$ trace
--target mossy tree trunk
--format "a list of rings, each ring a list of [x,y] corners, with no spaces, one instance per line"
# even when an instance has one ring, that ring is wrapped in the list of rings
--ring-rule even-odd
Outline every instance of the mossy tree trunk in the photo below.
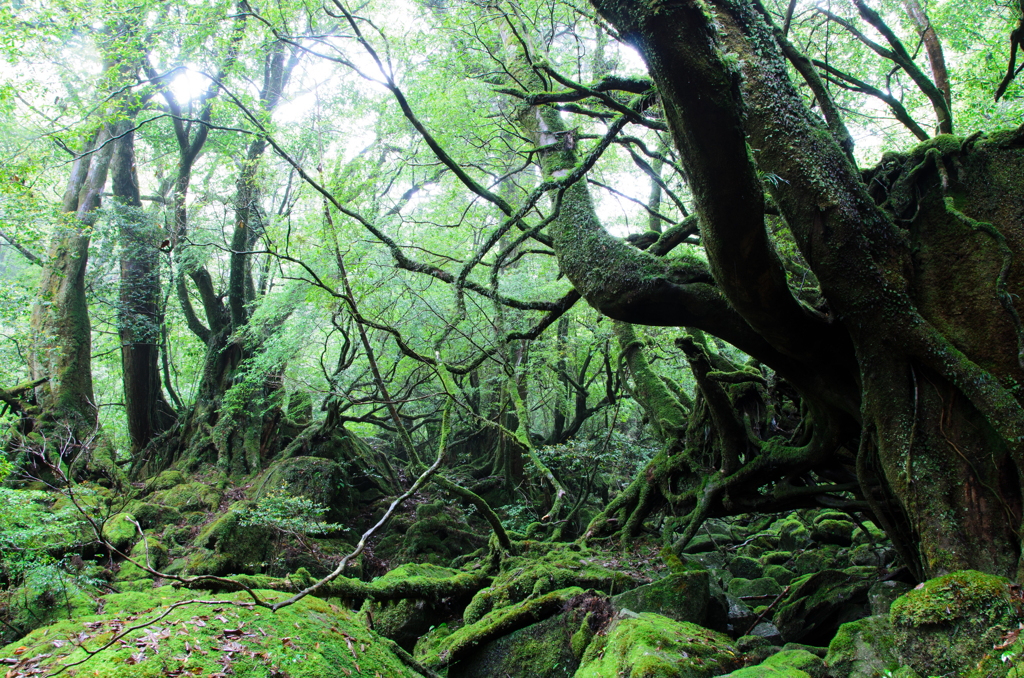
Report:
[[[894,539],[909,567],[921,578],[965,567],[1015,577],[1020,573],[1021,481],[1024,417],[1017,395],[1024,373],[1020,359],[1021,327],[1014,306],[1024,274],[1020,267],[1024,130],[978,138],[939,137],[904,155],[890,157],[865,181],[842,147],[843,135],[809,110],[789,78],[783,52],[760,6],[752,2],[673,2],[652,7],[610,0],[593,4],[645,58],[696,201],[709,268],[692,265],[690,271],[627,251],[602,232],[583,188],[565,196],[569,216],[554,234],[561,267],[591,304],[620,320],[699,327],[723,338],[769,366],[798,391],[811,439],[804,445],[763,444],[758,455],[731,474],[722,466],[707,484],[731,486],[766,468],[794,473],[824,464],[857,470],[861,497]],[[758,173],[775,178],[766,184],[827,302],[817,309],[800,302],[787,283],[784,268],[765,230],[765,190]],[[549,173],[570,170],[575,160],[550,153]],[[557,123],[557,115],[538,114],[538,131]]]
[[[138,453],[158,434],[172,425],[176,418],[175,412],[163,396],[158,359],[161,339],[160,280],[159,243],[163,240],[163,230],[149,222],[142,208],[134,151],[134,119],[119,124],[111,165],[110,179],[115,219],[121,246],[120,263],[119,333],[121,341],[122,369],[126,416],[133,453]]]

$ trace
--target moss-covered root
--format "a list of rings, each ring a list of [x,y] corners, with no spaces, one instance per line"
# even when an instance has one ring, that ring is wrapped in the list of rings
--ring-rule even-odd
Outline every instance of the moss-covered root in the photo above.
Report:
[[[438,670],[466,656],[481,645],[550,617],[563,609],[572,598],[584,593],[578,586],[554,591],[508,606],[492,611],[474,623],[466,626],[445,637],[438,644],[426,646],[418,658],[424,664],[430,668]]]
[[[347,601],[357,601],[367,599],[378,602],[407,599],[439,602],[444,599],[467,599],[488,585],[491,580],[477,573],[460,572],[438,566],[408,564],[395,569],[382,578],[370,583],[351,578],[340,576],[316,589],[315,596],[322,598],[340,598]],[[260,575],[236,575],[217,581],[202,579],[187,583],[185,587],[221,590],[236,582],[247,587],[286,592],[294,592],[310,585],[315,581],[303,567],[285,579]]]
[[[596,637],[586,651],[575,678],[667,678],[679,676],[690,678],[701,678],[721,675],[741,666],[741,654],[726,636],[690,623],[674,621],[653,612],[617,618],[605,635]]]
[[[0,657],[13,659],[9,675],[49,674],[63,667],[73,668],[85,675],[114,678],[154,678],[170,675],[233,675],[257,677],[288,676],[299,678],[352,675],[416,678],[425,674],[414,669],[415,661],[404,661],[391,644],[367,629],[353,613],[311,596],[275,613],[253,607],[245,593],[203,597],[209,604],[182,604],[191,597],[185,592],[164,587],[147,591],[106,596],[103,614],[62,621],[36,631],[0,651]],[[134,627],[138,627],[90,658],[80,645],[94,651]],[[270,600],[284,598],[280,593],[260,592]]]

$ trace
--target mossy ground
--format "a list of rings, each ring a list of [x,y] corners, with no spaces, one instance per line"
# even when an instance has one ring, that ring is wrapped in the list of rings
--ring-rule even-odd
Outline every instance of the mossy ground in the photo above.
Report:
[[[242,593],[200,597],[211,603],[185,605],[168,611],[170,605],[192,598],[190,593],[163,586],[149,591],[115,594],[104,597],[104,613],[62,621],[37,631],[0,650],[0,658],[16,660],[9,675],[30,675],[35,669],[45,673],[88,657],[79,644],[94,650],[109,641],[116,633],[168,614],[145,628],[131,632],[113,646],[75,667],[83,675],[103,677],[212,676],[231,673],[254,677],[286,676],[315,678],[348,675],[414,677],[420,675],[403,664],[381,638],[366,628],[354,613],[310,596],[275,613],[243,604],[252,599]],[[260,595],[269,602],[285,598],[284,594],[261,590]]]

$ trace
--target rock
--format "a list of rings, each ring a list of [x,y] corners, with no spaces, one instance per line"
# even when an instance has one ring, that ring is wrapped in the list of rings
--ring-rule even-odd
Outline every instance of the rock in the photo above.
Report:
[[[440,600],[432,601],[419,598],[409,598],[389,603],[374,603],[370,605],[375,631],[395,641],[406,650],[411,652],[419,638],[428,632],[431,628],[460,615],[468,601],[445,597]],[[418,581],[428,582],[453,577],[460,571],[427,564],[406,564],[392,570],[374,581],[384,585],[396,580],[415,584]]]
[[[796,574],[787,568],[781,565],[768,565],[764,571],[765,576],[770,577],[783,586],[790,584],[796,576]]]
[[[811,532],[812,539],[821,543],[834,544],[844,546],[848,546],[852,544],[852,540],[853,532],[856,526],[851,522],[847,520],[839,520],[827,519],[816,523]]]
[[[779,536],[779,547],[783,550],[790,551],[805,547],[810,541],[810,533],[801,521],[793,517],[774,522],[770,528]]]
[[[892,630],[887,616],[876,615],[841,625],[838,632],[831,642],[825,660],[830,678],[873,678],[887,675],[900,667],[900,662],[896,655],[892,635]]]
[[[147,565],[147,547],[148,545],[149,566],[153,569],[158,571],[168,563],[168,548],[161,542],[148,534],[146,540],[140,540],[131,550],[130,557],[141,565]],[[152,575],[133,563],[125,561],[121,566],[115,579],[124,582],[152,577]]]
[[[786,641],[824,645],[834,634],[840,624],[866,615],[867,591],[873,583],[872,570],[865,572],[852,569],[846,571],[826,570],[802,577],[792,582],[790,592],[779,605],[773,621]]]
[[[628,609],[638,613],[643,612],[654,612],[678,621],[684,621],[703,625],[706,619],[710,595],[709,586],[709,575],[706,569],[675,573],[655,583],[642,586],[615,596],[611,600],[613,608],[616,612],[622,609]]]
[[[751,580],[736,577],[730,581],[728,587],[729,592],[742,599],[755,598],[765,599],[759,602],[753,601],[757,604],[769,604],[772,599],[783,591],[783,587],[774,579],[767,577],[763,577]]]
[[[708,569],[724,569],[726,560],[724,556],[719,552],[715,552],[692,554],[685,554],[681,557],[686,563],[703,566]]]
[[[579,665],[579,659],[574,655],[570,641],[574,628],[570,628],[572,619],[571,614],[560,614],[518,630],[485,644],[451,668],[448,673],[448,678],[493,678],[506,675],[542,678],[572,678]]]
[[[311,596],[271,614],[241,603],[251,600],[245,593],[198,596],[215,602],[211,605],[185,605],[168,611],[169,604],[196,597],[195,591],[178,591],[169,586],[141,591],[104,596],[104,614],[65,619],[35,631],[0,651],[1,657],[15,657],[18,663],[4,667],[11,675],[46,674],[88,657],[77,643],[54,644],[53,640],[70,637],[81,638],[87,646],[96,647],[110,638],[112,630],[122,626],[126,617],[137,614],[140,623],[167,611],[161,622],[130,633],[124,644],[118,643],[94,656],[82,667],[91,678],[145,678],[172,675],[223,675],[227,652],[217,650],[229,644],[233,647],[230,666],[236,676],[281,676],[286,665],[290,678],[316,678],[341,675],[384,676],[391,678],[418,678],[421,674],[411,671],[392,650],[393,644],[368,630],[353,613]],[[257,591],[263,600],[274,602],[286,599],[288,594],[270,591]],[[236,637],[226,633],[226,629],[240,629]],[[259,627],[266,635],[255,632]]]
[[[239,518],[243,511],[252,506],[253,502],[239,501],[232,505],[230,509],[205,527],[196,538],[194,542],[197,549],[189,559],[186,571],[191,574],[210,574],[217,575],[246,572],[252,572],[266,557],[270,546],[269,531],[263,527],[242,525]]]
[[[872,523],[868,522],[864,522],[860,524],[867,529],[866,533],[859,525],[852,535],[854,544],[877,544],[880,542],[888,541],[884,531],[877,527]]]
[[[764,554],[761,558],[761,562],[765,565],[785,565],[792,560],[792,554],[787,551],[772,551]]]
[[[705,534],[696,534],[690,541],[682,551],[686,554],[693,554],[711,552],[716,551],[720,545],[715,539]]]
[[[132,547],[136,540],[140,538],[136,525],[132,522],[134,517],[126,513],[119,513],[109,518],[102,526],[102,537],[115,548],[123,553],[127,553]]]
[[[778,629],[772,624],[768,622],[760,622],[750,631],[750,635],[758,636],[764,638],[770,643],[774,645],[781,643],[783,639]]]
[[[634,618],[617,618],[603,636],[596,637],[587,650],[574,678],[646,678],[655,676],[697,678],[710,678],[738,668],[741,655],[728,637],[693,624],[675,621],[654,613],[643,613]]]
[[[155,492],[149,497],[149,501],[156,504],[173,507],[182,513],[200,511],[208,514],[216,511],[220,505],[222,492],[216,488],[199,482],[179,483],[166,490]]]
[[[760,664],[735,671],[725,675],[734,678],[826,678],[825,666],[820,658],[809,652],[797,649],[798,650],[784,650],[771,655]]]
[[[755,664],[759,664],[772,655],[780,651],[780,648],[776,647],[764,636],[751,634],[743,636],[737,639],[736,643],[737,649],[745,655],[745,659],[748,663]]]
[[[256,486],[257,490],[254,496],[258,499],[274,492],[282,492],[289,496],[305,498],[329,509],[325,519],[332,522],[340,521],[349,513],[358,497],[353,497],[350,491],[350,480],[341,464],[331,460],[319,457],[300,456],[282,459],[272,464],[265,472]]]
[[[130,507],[130,512],[144,529],[150,529],[157,528],[172,523],[176,523],[181,517],[179,512],[176,508],[167,506],[161,506],[153,503],[143,502],[134,502]]]
[[[903,582],[891,580],[878,582],[871,586],[868,592],[868,601],[872,615],[884,615],[888,616],[891,604],[898,598],[912,589],[911,585],[907,584]]]
[[[960,571],[927,581],[892,603],[889,615],[896,652],[901,661],[923,675],[965,675],[986,659],[1000,669],[998,658],[1004,651],[993,652],[993,648],[1016,639],[1021,619],[1020,609],[1024,599],[1019,586],[1002,577],[971,571]]]
[[[763,567],[760,562],[752,558],[741,556],[737,556],[727,565],[727,569],[736,577],[747,579],[756,579],[763,576]]]
[[[167,469],[148,482],[145,488],[145,493],[166,490],[185,482],[185,476],[179,471],[172,469]]]
[[[467,624],[473,624],[492,610],[520,602],[541,591],[537,588],[549,591],[575,586],[610,593],[630,590],[643,583],[621,572],[610,569],[601,564],[604,560],[597,554],[575,544],[551,550],[539,556],[525,553],[518,557],[506,558],[502,564],[502,572],[496,576],[491,586],[478,592],[465,610],[464,619]]]

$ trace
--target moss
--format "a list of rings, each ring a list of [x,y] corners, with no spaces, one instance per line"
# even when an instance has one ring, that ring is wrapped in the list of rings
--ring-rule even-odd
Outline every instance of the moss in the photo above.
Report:
[[[737,556],[730,561],[727,568],[734,576],[747,579],[757,579],[763,575],[763,567],[760,562],[752,558],[741,556]]]
[[[796,576],[794,572],[781,565],[768,565],[765,569],[764,573],[766,577],[770,577],[783,586],[790,584]]]
[[[1005,578],[972,571],[961,571],[930,580],[891,603],[889,619],[893,629],[896,648],[901,659],[920,673],[928,675],[949,673],[961,675],[979,662],[1009,635],[1017,632],[1024,617],[1021,613],[1022,599],[1019,588],[1014,586]]]
[[[576,617],[570,612],[558,614],[488,642],[461,660],[452,672],[463,678],[493,678],[497,676],[528,676],[532,678],[572,678],[579,664],[579,660],[573,652],[571,641],[567,642],[569,628]],[[584,622],[580,627],[589,630],[589,626]]]
[[[893,645],[892,630],[886,616],[872,616],[842,625],[830,643],[825,661],[833,675],[855,678],[869,678],[875,676],[880,676],[899,668],[900,664]]]
[[[467,624],[434,644],[426,644],[422,646],[423,655],[416,655],[424,664],[436,669],[462,659],[484,644],[552,616],[563,609],[570,600],[584,593],[582,588],[572,587],[554,591],[493,610],[473,623]],[[421,652],[421,646],[417,645],[417,652]]]
[[[142,565],[146,565],[147,551],[147,544],[150,567],[159,571],[168,561],[168,548],[158,540],[148,535],[146,540],[140,539],[131,550],[130,557]],[[126,560],[121,566],[115,580],[125,582],[152,576],[140,567]]]
[[[827,570],[801,577],[790,584],[790,592],[778,606],[773,622],[787,642],[806,642],[812,644],[824,643],[831,638],[847,610],[863,604],[867,599],[867,591],[877,576],[877,570],[870,568],[851,568],[847,571]]]
[[[598,563],[600,559],[598,553],[585,549],[575,550],[571,547],[559,547],[539,556],[529,554],[505,559],[502,563],[502,570],[489,587],[477,593],[465,611],[464,618],[467,624],[472,624],[492,610],[522,601],[531,595],[572,586],[598,590],[609,594],[621,592],[634,588],[640,583],[623,573],[609,569]]]
[[[428,564],[407,564],[391,570],[371,584],[383,590],[398,586],[405,587],[410,591],[410,597],[401,600],[378,603],[368,603],[376,632],[395,641],[404,648],[411,651],[414,647],[418,638],[428,632],[430,628],[459,615],[472,594],[472,590],[455,585],[462,580],[460,571]]]
[[[194,544],[200,549],[190,558],[187,571],[196,574],[222,574],[244,572],[251,572],[260,568],[269,550],[269,534],[265,527],[253,526],[244,526],[240,524],[239,517],[242,511],[252,506],[252,502],[240,501],[232,505],[230,509],[205,527],[196,538]]]
[[[91,658],[78,669],[91,676],[139,678],[172,675],[210,675],[228,673],[256,678],[286,675],[296,678],[319,678],[342,675],[375,675],[414,678],[417,674],[401,662],[388,643],[359,623],[354,614],[311,596],[276,613],[237,604],[252,600],[240,593],[217,596],[202,596],[216,602],[210,605],[185,605],[172,610],[162,620],[130,634],[125,645],[119,643]],[[151,590],[106,596],[104,615],[81,617],[42,628],[0,651],[0,656],[16,656],[19,664],[9,667],[17,674],[22,668],[33,667],[45,672],[85,658],[85,653],[66,639],[81,637],[87,647],[95,648],[111,638],[115,630],[152,619],[167,611],[167,605],[187,599],[190,594],[163,587]],[[260,592],[269,601],[284,599],[284,593]],[[140,615],[130,622],[125,615]]]
[[[826,519],[816,523],[811,533],[813,539],[818,542],[830,544],[836,544],[847,546],[852,545],[852,538],[855,527],[853,523],[847,520],[840,520]]]
[[[810,534],[805,525],[796,518],[789,518],[775,522],[770,528],[779,535],[779,547],[784,550],[790,551],[795,549],[804,547],[810,540]]]
[[[684,621],[700,624],[704,623],[710,596],[709,583],[709,573],[705,569],[674,574],[651,584],[641,586],[613,597],[612,604],[615,610],[627,609],[636,612],[654,612],[679,621]]]
[[[763,577],[751,580],[736,577],[728,583],[728,591],[734,595],[741,598],[769,598],[782,593],[783,589],[781,585],[774,579],[767,577]],[[771,602],[767,600],[764,602]]]
[[[290,496],[303,497],[329,509],[326,520],[338,522],[347,517],[358,501],[358,492],[353,492],[351,481],[340,463],[319,457],[298,456],[279,460],[271,465],[256,484],[255,498],[260,498],[271,492],[281,491]]]
[[[171,523],[175,523],[179,521],[181,517],[180,513],[176,508],[167,506],[161,506],[153,503],[143,502],[134,502],[128,506],[128,510],[135,518],[144,529],[148,529],[157,528]]]
[[[181,484],[185,483],[185,477],[180,471],[172,469],[167,469],[148,482],[145,489],[146,492],[153,492],[167,490]]]
[[[608,630],[606,635],[594,640],[586,652],[575,678],[694,678],[718,675],[740,667],[740,653],[726,636],[686,622],[677,622],[653,613],[643,613],[633,617],[616,619]]]
[[[106,520],[102,529],[103,538],[120,551],[126,553],[140,537],[132,515],[125,513],[118,513]]]
[[[200,511],[208,513],[216,511],[220,504],[222,493],[216,488],[199,482],[177,484],[166,490],[155,492],[150,496],[150,502],[166,506],[174,507],[183,513],[191,511]]]

